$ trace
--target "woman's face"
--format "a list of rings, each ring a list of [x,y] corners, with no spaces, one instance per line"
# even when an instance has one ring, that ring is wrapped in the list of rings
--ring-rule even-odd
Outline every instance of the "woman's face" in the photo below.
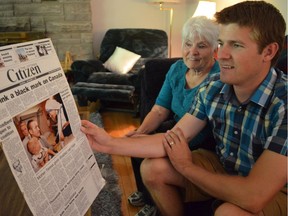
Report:
[[[56,110],[51,110],[49,113],[49,117],[55,122],[57,122],[57,115]]]
[[[189,40],[184,41],[184,43],[182,47],[182,54],[183,60],[185,64],[189,69],[193,69],[199,71],[204,71],[206,67],[210,67],[210,62],[213,61],[214,53],[217,52],[213,50],[211,45],[206,41],[204,37],[200,38],[196,36],[193,41]]]
[[[22,122],[20,126],[20,129],[22,133],[24,136],[28,136],[29,134],[27,126],[25,122]]]

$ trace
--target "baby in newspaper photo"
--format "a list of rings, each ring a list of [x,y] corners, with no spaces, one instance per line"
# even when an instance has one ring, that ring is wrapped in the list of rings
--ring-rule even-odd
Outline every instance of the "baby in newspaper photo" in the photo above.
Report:
[[[36,170],[44,166],[52,157],[56,155],[56,153],[50,149],[43,147],[42,146],[39,141],[36,137],[32,137],[28,142],[27,145],[27,149],[28,151],[32,156],[31,162],[34,169]]]

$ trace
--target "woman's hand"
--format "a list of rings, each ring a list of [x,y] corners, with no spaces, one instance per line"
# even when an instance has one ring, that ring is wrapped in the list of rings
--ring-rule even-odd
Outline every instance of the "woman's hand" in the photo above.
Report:
[[[128,137],[135,137],[144,136],[148,135],[144,133],[136,129],[136,130],[131,131],[126,134],[125,136]]]
[[[130,131],[126,134],[124,135],[127,137],[131,137],[139,134],[141,133],[136,130],[132,130],[134,131]]]
[[[112,139],[112,137],[102,128],[101,128],[94,124],[89,121],[85,120],[81,120],[81,125],[82,123],[81,130],[86,136],[92,149],[93,149],[100,152],[109,153],[110,146],[109,145],[109,144]]]
[[[171,162],[175,169],[180,173],[182,173],[185,168],[191,166],[192,164],[192,159],[191,150],[190,150],[187,142],[181,129],[177,127],[174,131],[168,130],[165,135],[163,140],[163,144],[167,154],[170,159]]]

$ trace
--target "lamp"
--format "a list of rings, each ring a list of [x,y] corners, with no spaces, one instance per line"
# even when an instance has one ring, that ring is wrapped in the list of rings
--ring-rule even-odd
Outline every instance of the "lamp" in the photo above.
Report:
[[[207,18],[212,19],[213,17],[216,12],[216,2],[206,1],[199,1],[199,3],[193,16],[193,17],[198,16],[206,16]]]
[[[159,4],[159,9],[162,11],[170,11],[170,15],[169,30],[169,57],[171,57],[172,47],[172,34],[173,18],[173,8],[171,7],[168,8],[163,6],[164,3],[178,3],[181,1],[179,0],[148,0],[148,2],[155,3],[155,4]]]

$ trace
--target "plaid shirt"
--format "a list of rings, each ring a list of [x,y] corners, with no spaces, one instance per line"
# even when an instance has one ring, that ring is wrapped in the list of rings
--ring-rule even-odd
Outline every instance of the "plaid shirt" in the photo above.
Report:
[[[219,157],[221,162],[228,173],[238,175],[247,176],[255,163],[265,149],[287,156],[287,76],[281,72],[271,69],[265,79],[251,97],[246,103],[239,103],[236,97],[232,86],[221,82],[219,76],[214,76],[210,83],[206,86],[199,89],[199,93],[195,102],[191,108],[190,113],[200,119],[205,120],[208,118],[210,124],[217,144],[216,148],[216,152]]]

